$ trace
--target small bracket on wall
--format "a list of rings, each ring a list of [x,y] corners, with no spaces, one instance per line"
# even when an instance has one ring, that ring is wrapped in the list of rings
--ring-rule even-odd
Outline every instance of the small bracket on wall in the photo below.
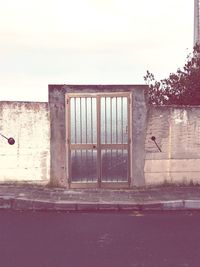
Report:
[[[159,146],[156,141],[156,137],[154,136],[152,136],[151,139],[155,144],[159,151],[162,152],[160,147]]]
[[[7,139],[8,143],[8,144],[13,145],[15,142],[14,138],[10,137],[9,138],[0,133],[0,137],[1,136],[6,139]]]

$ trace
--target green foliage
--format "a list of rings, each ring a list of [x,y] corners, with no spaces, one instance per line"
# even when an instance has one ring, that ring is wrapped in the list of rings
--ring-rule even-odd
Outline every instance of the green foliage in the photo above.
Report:
[[[170,73],[169,77],[160,81],[156,81],[154,75],[148,71],[147,72],[146,76],[144,76],[144,81],[148,84],[149,88],[149,104],[164,105],[200,105],[200,45],[196,45],[193,50],[193,53],[187,56],[186,62],[183,69],[178,69],[176,73]]]

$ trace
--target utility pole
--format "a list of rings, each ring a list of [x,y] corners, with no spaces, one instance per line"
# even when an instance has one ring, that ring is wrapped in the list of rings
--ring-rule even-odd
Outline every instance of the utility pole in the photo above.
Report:
[[[194,0],[194,45],[198,44],[196,43],[200,44],[200,0]]]

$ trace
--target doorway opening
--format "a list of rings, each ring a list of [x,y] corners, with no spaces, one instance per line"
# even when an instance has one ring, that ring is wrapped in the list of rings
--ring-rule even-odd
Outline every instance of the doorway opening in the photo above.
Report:
[[[130,125],[131,103],[131,93],[121,92],[119,93],[90,93],[86,94],[78,93],[72,93],[66,94],[66,117],[67,121],[66,125],[67,155],[67,176],[70,188],[88,188],[92,187],[96,188],[105,187],[127,188],[130,184],[130,157],[131,129]]]

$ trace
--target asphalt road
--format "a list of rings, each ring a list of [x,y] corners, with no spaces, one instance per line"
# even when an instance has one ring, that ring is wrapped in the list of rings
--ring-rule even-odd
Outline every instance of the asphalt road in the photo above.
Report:
[[[113,267],[130,267],[157,266],[161,267],[166,266],[175,267],[184,266],[200,267],[200,212],[185,212],[147,213],[143,214],[133,213],[126,214],[112,213],[67,213],[45,212],[24,212],[0,211],[0,267]]]

